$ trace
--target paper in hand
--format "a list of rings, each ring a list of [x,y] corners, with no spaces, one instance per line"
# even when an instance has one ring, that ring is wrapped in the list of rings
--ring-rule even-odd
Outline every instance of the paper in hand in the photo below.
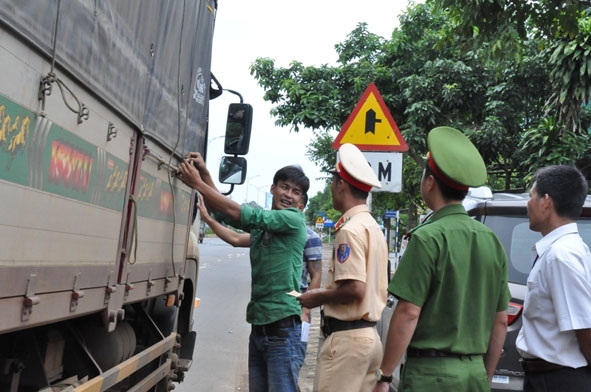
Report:
[[[285,294],[290,295],[296,297],[298,297],[302,294],[294,290],[292,290],[292,291]]]
[[[310,323],[303,321],[301,325],[301,341],[304,342],[308,342],[308,339],[310,327]]]

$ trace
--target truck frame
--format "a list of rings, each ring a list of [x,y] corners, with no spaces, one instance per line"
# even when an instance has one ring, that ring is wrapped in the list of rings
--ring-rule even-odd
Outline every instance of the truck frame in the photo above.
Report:
[[[170,391],[191,365],[196,333],[193,329],[193,313],[199,266],[198,241],[199,219],[194,217],[195,192],[177,178],[177,166],[189,151],[207,152],[209,100],[222,93],[212,86],[211,55],[217,1],[117,0],[0,0],[0,269],[0,390],[14,392],[43,391]]]

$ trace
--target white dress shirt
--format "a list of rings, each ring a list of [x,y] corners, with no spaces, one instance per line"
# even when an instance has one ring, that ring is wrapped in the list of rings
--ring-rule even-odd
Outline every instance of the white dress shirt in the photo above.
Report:
[[[516,341],[516,347],[524,358],[540,358],[553,363],[575,368],[586,366],[587,362],[580,349],[574,330],[591,328],[591,254],[587,246],[580,237],[576,223],[572,223],[561,226],[545,236],[535,244],[534,249],[538,257],[528,277],[522,320],[523,324]]]

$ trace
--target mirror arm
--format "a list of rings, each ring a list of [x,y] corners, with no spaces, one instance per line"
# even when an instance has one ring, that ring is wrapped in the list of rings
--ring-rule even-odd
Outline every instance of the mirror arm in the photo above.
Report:
[[[242,95],[238,92],[233,90],[228,89],[224,89],[224,91],[227,91],[236,95],[240,98],[240,102],[241,104],[243,103],[243,99]]]
[[[225,196],[226,196],[232,193],[234,188],[234,184],[231,184],[230,190],[227,192],[226,193],[222,192],[221,193]]]

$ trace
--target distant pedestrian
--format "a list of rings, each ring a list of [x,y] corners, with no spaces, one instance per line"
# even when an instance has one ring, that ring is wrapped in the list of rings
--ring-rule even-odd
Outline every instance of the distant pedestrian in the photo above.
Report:
[[[523,324],[516,341],[516,346],[523,358],[522,365],[525,372],[524,390],[528,392],[547,391],[575,392],[591,390],[591,288],[591,253],[579,234],[576,222],[581,213],[588,190],[588,185],[583,175],[574,167],[561,165],[547,167],[537,171],[534,177],[527,208],[531,230],[542,233],[543,238],[533,246],[533,267],[528,277],[522,318]]]
[[[302,278],[299,292],[304,293],[308,290],[320,289],[322,277],[322,239],[314,230],[307,226],[307,239],[304,248],[302,272]],[[303,307],[302,310],[302,321],[311,322],[311,316],[310,309]],[[308,201],[308,196],[306,193],[302,198],[301,209],[303,211]]]
[[[429,133],[427,162],[421,180],[421,195],[426,204],[434,213],[410,233],[408,244],[388,289],[398,300],[390,322],[385,351],[375,392],[387,392],[391,376],[406,351],[407,359],[402,369],[399,391],[410,392],[443,391],[479,392],[490,391],[490,381],[499,359],[506,334],[508,304],[510,297],[508,289],[508,264],[503,246],[495,234],[483,224],[469,217],[461,203],[468,191],[469,186],[475,187],[483,185],[487,179],[486,167],[480,154],[466,136],[457,130],[447,127],[437,127]]]
[[[343,144],[338,150],[339,161],[333,173],[331,188],[334,208],[343,214],[336,224],[333,254],[329,264],[325,287],[317,290],[309,290],[297,298],[303,306],[311,308],[323,305],[324,316],[321,322],[325,338],[320,350],[317,366],[318,378],[318,390],[323,392],[370,391],[375,384],[375,376],[382,358],[383,348],[375,326],[381,315],[386,303],[388,249],[385,237],[366,204],[371,187],[381,187],[380,182],[360,150],[352,144]]]

